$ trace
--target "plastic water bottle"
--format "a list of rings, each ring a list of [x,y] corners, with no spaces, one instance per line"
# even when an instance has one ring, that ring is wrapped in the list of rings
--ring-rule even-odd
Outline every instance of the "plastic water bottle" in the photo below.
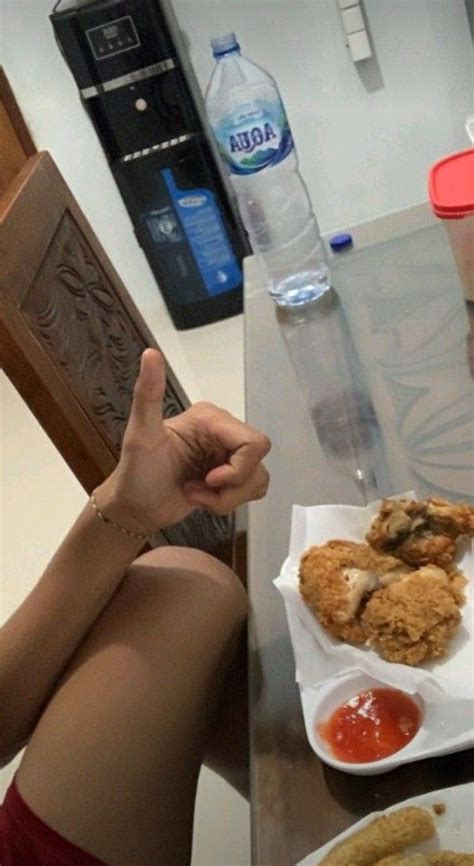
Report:
[[[324,247],[305,184],[298,170],[298,162],[290,127],[276,82],[266,71],[241,55],[240,48],[234,33],[210,40],[216,63],[206,94],[207,112],[222,156],[230,172],[230,178],[236,193],[239,209],[253,249],[263,266],[270,294],[282,306],[294,306],[314,300],[328,290],[330,277]]]

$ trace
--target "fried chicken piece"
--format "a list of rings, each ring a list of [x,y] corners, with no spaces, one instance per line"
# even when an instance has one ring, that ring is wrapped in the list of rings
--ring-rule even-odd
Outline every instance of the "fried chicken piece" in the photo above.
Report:
[[[448,577],[449,583],[449,587],[458,606],[461,607],[465,604],[466,600],[464,589],[467,583],[467,580],[463,573],[453,565],[445,568],[444,570]]]
[[[384,500],[379,513],[373,522],[366,537],[369,544],[377,550],[395,555],[411,566],[417,567],[432,563],[444,568],[453,562],[455,551],[455,542],[461,536],[474,536],[474,508],[467,504],[453,503],[435,496],[424,501],[398,500]]]
[[[409,570],[406,565],[393,557],[379,554],[366,545],[347,541],[333,540],[322,546],[310,548],[303,556],[300,563],[299,578],[301,595],[319,621],[332,635],[352,643],[363,643],[367,638],[360,621],[359,609],[369,593],[390,580],[398,579]]]
[[[443,535],[437,535],[418,537],[414,534],[409,536],[398,545],[395,549],[398,556],[415,568],[432,563],[441,567],[445,567],[452,563],[455,555],[455,542],[450,538]]]
[[[434,824],[430,814],[424,809],[413,806],[402,808],[398,810],[376,818],[365,827],[334,847],[320,862],[319,866],[371,866],[389,855],[394,854],[404,848],[421,842],[433,836],[435,832]]]
[[[456,600],[456,593],[452,590],[447,574],[437,566],[426,566],[384,589],[376,591],[368,602],[361,618],[368,636],[368,641],[387,661],[413,665],[445,655],[450,641],[456,632],[461,616]]]
[[[447,851],[439,851],[428,855],[427,860],[429,866],[474,866],[474,853],[458,853]]]

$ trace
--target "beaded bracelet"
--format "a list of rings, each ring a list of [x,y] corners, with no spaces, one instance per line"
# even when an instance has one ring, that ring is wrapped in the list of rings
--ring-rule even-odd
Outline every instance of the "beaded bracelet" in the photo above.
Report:
[[[102,521],[130,537],[143,540],[147,540],[156,533],[139,533],[131,530],[118,524],[104,514],[98,507],[95,497],[95,491],[93,491],[90,498],[90,502],[96,514]]]

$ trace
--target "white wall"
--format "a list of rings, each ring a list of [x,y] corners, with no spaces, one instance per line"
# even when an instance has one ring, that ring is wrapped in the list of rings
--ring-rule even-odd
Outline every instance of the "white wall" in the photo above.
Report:
[[[440,156],[465,146],[464,119],[472,108],[473,80],[472,47],[464,0],[365,0],[365,8],[385,86],[369,93],[346,50],[335,0],[173,0],[178,18],[190,41],[192,58],[202,88],[206,86],[212,67],[208,41],[213,34],[235,28],[247,54],[276,75],[284,97],[296,139],[302,168],[323,233],[425,201],[427,168]],[[157,293],[153,277],[134,237],[129,220],[90,122],[81,106],[74,82],[56,46],[48,18],[53,0],[0,0],[0,60],[4,65],[38,146],[49,149],[131,292],[141,307],[156,306]]]
[[[323,232],[370,219],[426,200],[426,171],[437,158],[468,144],[463,130],[464,118],[473,108],[473,53],[464,0],[365,0],[365,8],[385,86],[368,93],[346,49],[335,0],[173,0],[177,16],[190,41],[192,59],[202,88],[206,86],[212,67],[208,41],[213,34],[236,29],[246,54],[274,73],[280,85],[297,142],[302,167]],[[48,18],[53,0],[0,0],[0,60],[4,65],[38,146],[49,149],[140,307],[156,304],[156,287],[141,250],[137,246],[126,211],[114,183],[95,134],[81,106],[74,82],[56,46]]]
[[[464,119],[473,107],[473,85],[472,46],[464,0],[365,0],[365,8],[384,84],[383,88],[368,93],[345,47],[336,0],[173,0],[178,18],[191,43],[191,56],[202,87],[206,86],[213,65],[208,46],[210,36],[235,29],[245,54],[273,73],[281,88],[296,140],[302,168],[323,233],[416,204],[427,199],[426,179],[429,166],[441,156],[469,145],[464,132]]]
[[[414,205],[426,199],[426,177],[429,166],[442,155],[466,145],[462,121],[472,108],[472,44],[463,0],[364,0],[385,87],[368,93],[345,47],[335,0],[173,0],[178,17],[190,40],[192,58],[201,86],[206,86],[212,67],[209,46],[210,35],[235,28],[248,55],[273,72],[279,81],[295,134],[302,168],[324,233]],[[173,328],[104,157],[96,135],[80,102],[76,87],[56,44],[48,17],[53,0],[0,0],[0,57],[38,147],[49,149],[113,262],[192,399],[211,399],[240,414],[238,406],[229,402],[217,376],[203,384],[199,376],[201,349],[192,333],[178,335]],[[209,356],[216,352],[225,364],[228,353],[224,330],[211,326],[205,336]],[[233,344],[241,340],[238,323],[231,324]],[[227,365],[234,367],[234,356]]]

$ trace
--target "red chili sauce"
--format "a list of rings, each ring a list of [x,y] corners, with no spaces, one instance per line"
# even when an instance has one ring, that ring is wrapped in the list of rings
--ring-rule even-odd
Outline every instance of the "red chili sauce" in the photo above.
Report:
[[[362,692],[334,711],[328,720],[317,725],[317,731],[338,760],[350,763],[367,763],[385,758],[399,751],[415,736],[421,725],[421,712],[416,703],[404,693],[398,690],[387,688],[375,688]]]

